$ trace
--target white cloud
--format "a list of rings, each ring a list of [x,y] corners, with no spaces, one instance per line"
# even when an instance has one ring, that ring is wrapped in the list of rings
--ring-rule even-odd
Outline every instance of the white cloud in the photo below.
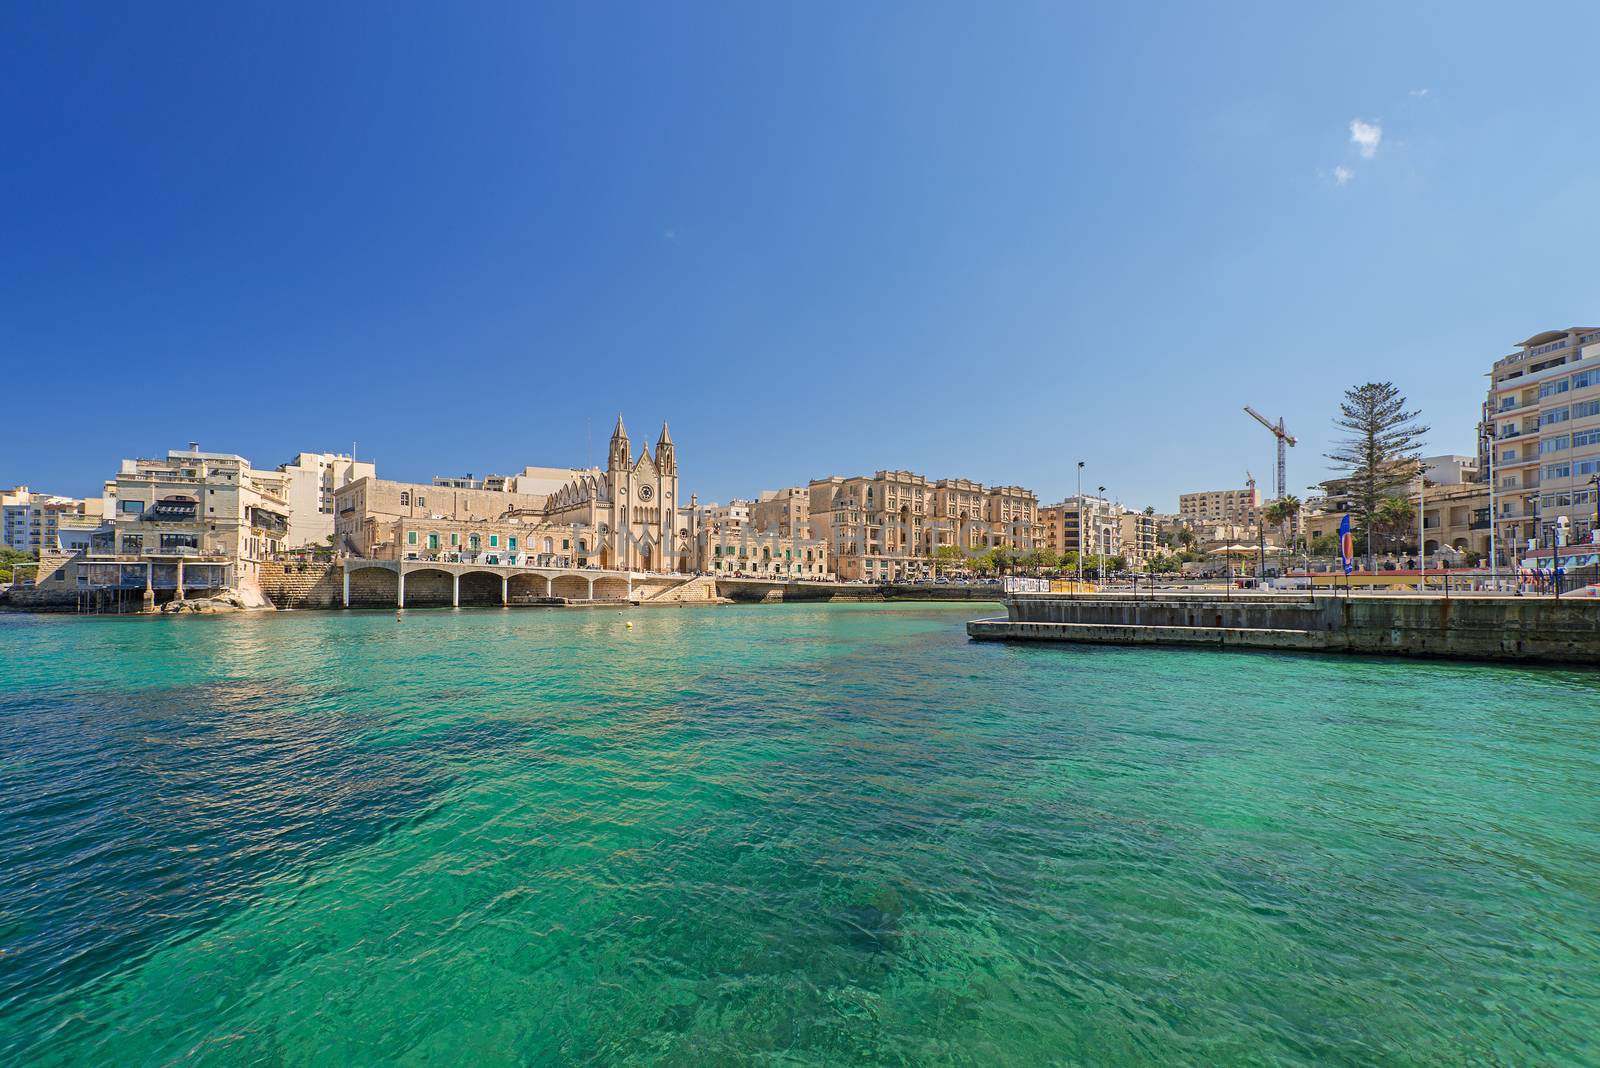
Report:
[[[1430,88],[1421,88],[1409,90],[1408,95],[1415,97],[1424,97],[1428,96],[1430,92]]]
[[[1368,123],[1358,119],[1352,119],[1349,125],[1351,142],[1356,145],[1362,157],[1370,159],[1376,155],[1383,133],[1381,125],[1377,123]]]
[[[1346,167],[1342,166],[1336,166],[1333,172],[1333,176],[1336,184],[1342,186],[1346,184],[1352,179],[1354,175],[1353,171]]]

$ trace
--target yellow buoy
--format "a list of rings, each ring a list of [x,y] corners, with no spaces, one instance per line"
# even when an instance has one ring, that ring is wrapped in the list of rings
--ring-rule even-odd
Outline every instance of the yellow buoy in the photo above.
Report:
[[[626,624],[626,629],[633,629],[633,623],[629,620]]]

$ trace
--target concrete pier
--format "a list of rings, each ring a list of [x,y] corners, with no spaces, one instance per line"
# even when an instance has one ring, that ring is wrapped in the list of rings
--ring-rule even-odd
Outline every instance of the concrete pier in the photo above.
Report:
[[[1497,596],[1283,596],[1247,594],[1240,596],[1165,594],[1151,599],[1110,593],[1082,595],[1018,595],[1006,600],[1006,615],[967,623],[968,635],[975,640],[1032,641],[1102,644],[1152,644],[1492,660],[1535,661],[1600,666],[1600,599]]]

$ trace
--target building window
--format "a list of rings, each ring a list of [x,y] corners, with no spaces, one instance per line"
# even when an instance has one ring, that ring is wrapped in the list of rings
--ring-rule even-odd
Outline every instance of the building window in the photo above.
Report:
[[[507,548],[510,550],[516,550],[518,547],[518,540],[516,536],[509,536],[507,543]]]
[[[417,543],[417,531],[407,531],[407,544],[415,546]]]
[[[489,537],[489,545],[491,548],[495,548],[499,546],[499,540],[498,535],[492,533]]]
[[[410,504],[410,495],[409,491],[401,491],[399,499],[399,503],[401,507],[408,507]]]
[[[430,532],[427,537],[427,544],[429,549],[439,549],[439,538],[438,534],[434,532]]]
[[[450,544],[454,547],[460,545],[460,537],[459,532],[452,532],[450,536]]]

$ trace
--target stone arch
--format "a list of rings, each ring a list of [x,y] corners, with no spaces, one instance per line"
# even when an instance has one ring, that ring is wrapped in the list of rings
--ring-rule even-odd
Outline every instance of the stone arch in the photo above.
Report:
[[[630,593],[629,582],[626,578],[611,576],[595,579],[593,596],[595,600],[624,601],[628,599]]]
[[[589,582],[586,576],[578,575],[562,575],[555,578],[552,584],[552,596],[572,600],[585,600],[589,598]]]
[[[449,572],[435,568],[416,569],[405,572],[405,607],[446,606],[451,605],[453,588],[452,576]]]
[[[484,571],[472,571],[463,573],[460,577],[460,605],[500,605],[502,592],[501,576],[495,573]]]
[[[390,568],[376,566],[352,567],[349,572],[350,606],[377,606],[392,608],[396,605],[398,593],[398,574]]]
[[[510,576],[508,587],[508,598],[510,603],[533,603],[548,599],[551,595],[551,583],[548,576],[534,573],[521,573]]]
[[[1439,542],[1435,539],[1428,539],[1424,545],[1424,555],[1432,554],[1439,551]]]

